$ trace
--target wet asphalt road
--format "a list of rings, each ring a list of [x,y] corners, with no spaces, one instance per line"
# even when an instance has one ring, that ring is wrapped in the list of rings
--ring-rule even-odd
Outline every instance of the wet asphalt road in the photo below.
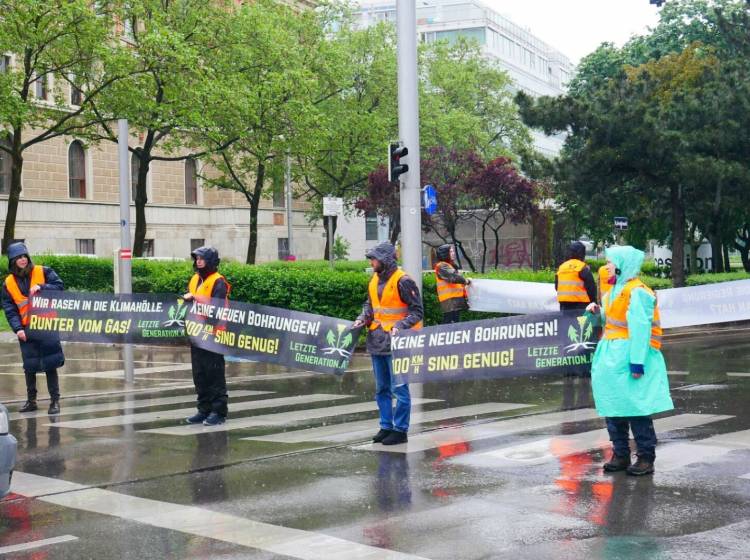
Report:
[[[602,474],[600,466],[609,447],[602,421],[591,410],[589,385],[582,379],[551,377],[412,386],[412,397],[419,398],[409,444],[389,450],[367,444],[377,425],[369,358],[359,355],[343,378],[289,371],[260,364],[229,362],[230,421],[218,430],[179,426],[194,404],[188,349],[135,349],[136,384],[127,388],[121,380],[120,348],[98,345],[66,345],[67,364],[62,371],[62,415],[12,415],[11,431],[18,439],[19,454],[12,494],[0,502],[0,553],[5,558],[175,558],[478,559],[511,558],[603,559],[750,558],[750,411],[750,329],[668,339],[665,349],[676,410],[657,421],[659,443],[655,476],[640,478]],[[25,391],[17,344],[0,344],[0,399],[13,412],[23,403]],[[39,375],[40,396],[47,394],[43,375]]]

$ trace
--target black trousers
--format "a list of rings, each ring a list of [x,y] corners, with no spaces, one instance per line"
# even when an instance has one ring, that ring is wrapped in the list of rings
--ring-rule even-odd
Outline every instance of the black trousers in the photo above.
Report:
[[[49,393],[52,400],[57,400],[60,398],[58,373],[56,368],[53,368],[46,371],[47,384]],[[36,379],[36,373],[34,372],[25,371],[25,376],[28,400],[36,400],[37,396]]]
[[[460,322],[460,316],[461,310],[455,310],[451,311],[443,312],[443,316],[441,324],[447,324]]]
[[[225,418],[228,413],[228,399],[225,376],[225,361],[223,355],[191,346],[192,373],[197,395],[197,407],[199,411],[207,414],[214,412]]]

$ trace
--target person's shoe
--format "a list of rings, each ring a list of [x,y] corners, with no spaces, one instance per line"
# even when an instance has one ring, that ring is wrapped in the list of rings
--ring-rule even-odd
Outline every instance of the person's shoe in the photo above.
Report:
[[[225,423],[225,418],[214,412],[211,412],[208,416],[203,422],[203,426],[214,426]]]
[[[207,419],[208,415],[200,411],[184,420],[188,424],[201,424]]]
[[[392,431],[380,442],[384,445],[394,445],[404,443],[408,440],[406,432]]]
[[[383,441],[392,431],[387,429],[380,429],[378,433],[371,440],[375,443],[379,443]]]
[[[19,412],[23,413],[28,412],[35,411],[38,409],[37,404],[35,400],[28,400],[19,410]]]
[[[631,460],[630,456],[620,456],[613,453],[611,459],[603,465],[603,470],[606,472],[613,472],[622,471],[628,469],[631,465]]]
[[[638,458],[637,462],[631,466],[627,467],[627,474],[634,476],[641,476],[650,474],[654,473],[654,463],[641,458]]]
[[[57,399],[53,399],[50,404],[48,410],[48,415],[55,415],[60,413],[60,407],[59,402]]]

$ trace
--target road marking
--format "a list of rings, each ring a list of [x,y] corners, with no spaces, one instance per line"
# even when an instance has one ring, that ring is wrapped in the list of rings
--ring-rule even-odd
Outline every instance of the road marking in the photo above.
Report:
[[[194,402],[196,398],[195,394],[177,396],[128,401],[117,401],[86,405],[74,406],[62,406],[60,416],[117,410],[125,408],[133,409],[184,403],[187,402]],[[47,410],[39,410],[29,413],[20,413],[16,412],[9,415],[11,420],[15,420],[29,418],[48,417]],[[232,398],[272,394],[273,391],[239,390],[241,391],[232,391],[230,395]]]
[[[64,421],[46,425],[67,428],[87,429],[150,422],[170,419],[174,420],[181,419],[194,413],[197,409],[193,407],[173,410],[128,414],[99,418]],[[240,403],[231,402],[229,408],[230,413],[248,410],[254,410],[284,406],[291,406],[299,404],[307,404],[317,402],[351,398],[349,395],[319,394],[297,396],[238,402]],[[196,429],[196,426],[185,425],[184,427]],[[211,427],[214,432],[221,426]]]
[[[725,374],[729,377],[750,377],[750,372],[728,372]]]
[[[230,417],[229,421],[218,426],[208,427],[187,425],[143,430],[140,432],[168,435],[188,436],[208,432],[226,431],[247,428],[264,426],[285,425],[297,422],[341,415],[372,411],[377,409],[376,403],[372,401],[368,402],[303,410],[246,417],[234,420]],[[412,398],[412,405],[441,402],[437,399],[432,399]]]
[[[560,435],[520,444],[500,448],[485,452],[474,453],[455,458],[454,462],[473,466],[492,467],[499,467],[540,464],[549,461],[599,448],[607,448],[611,446],[606,429],[600,429],[568,435]],[[654,421],[656,431],[660,433],[699,426],[732,418],[732,416],[724,415],[694,414],[680,414],[658,419]],[[661,466],[661,450],[657,450],[658,460]]]
[[[192,364],[175,364],[177,365],[147,367],[143,368],[135,368],[133,371],[134,375],[143,375],[151,373],[173,372],[182,371],[192,371]],[[93,378],[102,379],[120,379],[124,378],[125,373],[123,369],[117,369],[119,370],[102,371],[82,373],[63,373],[65,377]]]
[[[25,551],[61,543],[78,540],[78,537],[71,535],[64,535],[62,536],[46,539],[2,547],[0,547],[0,555],[8,554],[12,553]]]
[[[664,471],[676,470],[685,466],[702,462],[711,462],[723,456],[732,451],[740,449],[750,449],[750,430],[729,432],[690,442],[669,444],[657,450],[657,471]]]
[[[342,442],[365,438],[371,436],[374,430],[373,418],[369,420],[350,422],[306,429],[283,432],[260,436],[241,438],[250,441],[267,441],[285,443],[299,443],[313,441]],[[411,415],[411,427],[425,423],[500,412],[535,406],[527,404],[506,403],[484,403],[476,405],[472,405],[421,412],[416,412]]]
[[[132,388],[117,390],[77,393],[70,395],[63,395],[60,399],[64,401],[75,400],[90,400],[108,396],[131,394],[137,394],[146,392],[153,393],[155,386]],[[0,401],[7,405],[11,403],[24,403],[26,400],[26,396],[20,397],[15,396],[11,397],[4,397],[0,396]],[[167,391],[185,389],[194,389],[194,385],[192,382],[188,383],[181,381],[179,386],[175,384],[163,390]],[[49,397],[38,397],[37,401],[49,401]],[[42,375],[40,380],[45,380]]]
[[[370,546],[319,533],[264,523],[193,506],[189,506],[126,495],[108,490],[99,489],[16,471],[13,478],[13,491],[18,494],[36,498],[41,501],[64,507],[111,516],[151,526],[266,551],[277,555],[307,560],[427,560],[422,557]]]
[[[521,432],[551,427],[562,423],[583,421],[600,418],[595,409],[579,409],[570,411],[564,411],[519,417],[487,423],[434,431],[414,435],[410,437],[407,443],[388,446],[380,444],[367,444],[353,447],[354,449],[372,451],[384,451],[396,453],[411,453],[433,449],[445,445],[494,438]]]
[[[685,376],[689,375],[689,371],[675,370],[671,370],[667,372],[668,375],[675,376]]]

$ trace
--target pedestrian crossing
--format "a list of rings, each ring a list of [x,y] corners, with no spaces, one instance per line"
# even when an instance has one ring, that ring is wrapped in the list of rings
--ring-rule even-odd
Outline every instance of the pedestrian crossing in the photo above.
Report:
[[[196,412],[196,407],[192,407],[161,411],[119,415],[100,418],[85,419],[50,423],[44,425],[50,425],[63,428],[88,429],[151,422],[159,420],[180,420]],[[237,402],[232,402],[231,410],[235,412],[296,405],[330,401],[352,398],[346,395],[326,394],[312,394],[297,396]],[[221,426],[212,428],[215,430]],[[184,426],[190,428],[194,426]]]
[[[229,421],[218,426],[207,427],[186,425],[152,429],[141,431],[145,433],[184,436],[194,435],[198,433],[209,432],[226,431],[247,428],[267,426],[279,426],[291,424],[298,422],[350,414],[373,411],[377,410],[376,402],[365,402],[352,404],[326,407],[279,413],[251,416]],[[412,404],[417,405],[440,402],[438,399],[412,398]],[[237,406],[233,405],[231,410],[236,410]]]
[[[337,442],[343,442],[370,437],[376,424],[371,420],[358,421],[277,433],[267,435],[242,438],[243,440],[285,443],[299,443],[316,441]],[[491,403],[486,403],[412,413],[411,418],[411,428],[430,422],[453,420],[461,418],[470,418],[485,414],[498,413],[530,407],[535,405],[512,403]]]

